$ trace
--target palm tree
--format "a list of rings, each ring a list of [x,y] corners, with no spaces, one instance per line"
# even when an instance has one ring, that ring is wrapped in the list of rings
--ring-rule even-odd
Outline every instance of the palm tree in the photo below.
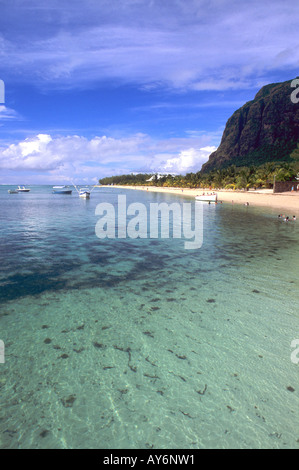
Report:
[[[219,188],[218,189],[223,187],[224,174],[224,170],[218,170],[220,169],[216,170],[213,176],[213,184],[215,188]]]
[[[239,189],[245,189],[248,191],[250,187],[254,186],[256,180],[255,175],[256,174],[252,172],[250,168],[244,168],[240,170],[240,171],[236,181],[236,187]]]
[[[274,177],[275,172],[276,174],[277,164],[274,162],[268,162],[256,169],[256,185],[260,187],[271,187]]]
[[[295,178],[297,172],[295,170],[291,165],[287,163],[283,163],[279,169],[276,175],[276,180],[279,181],[290,181]]]

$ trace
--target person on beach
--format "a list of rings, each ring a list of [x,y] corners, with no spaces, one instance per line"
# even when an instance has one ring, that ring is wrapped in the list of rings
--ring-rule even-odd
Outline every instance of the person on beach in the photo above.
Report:
[[[293,219],[291,220],[295,221],[296,220],[296,216],[294,215],[293,214]]]

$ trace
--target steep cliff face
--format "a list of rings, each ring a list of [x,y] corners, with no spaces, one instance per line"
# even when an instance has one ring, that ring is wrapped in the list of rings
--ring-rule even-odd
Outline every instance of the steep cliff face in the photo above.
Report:
[[[291,152],[295,149],[299,138],[299,103],[292,102],[291,95],[294,90],[291,86],[292,80],[286,82],[267,85],[260,90],[252,101],[248,102],[231,116],[227,122],[220,145],[216,151],[210,155],[208,162],[201,167],[203,173],[216,169],[224,168],[233,164],[240,166],[258,165],[270,161],[287,161]]]

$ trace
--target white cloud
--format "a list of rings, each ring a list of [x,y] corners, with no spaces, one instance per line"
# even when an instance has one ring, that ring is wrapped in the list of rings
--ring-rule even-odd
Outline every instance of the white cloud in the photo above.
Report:
[[[14,110],[5,106],[6,105],[0,105],[0,121],[20,120],[22,119],[20,115]]]
[[[50,170],[59,169],[69,163],[73,165],[89,165],[91,162],[103,165],[121,160],[128,157],[133,161],[146,138],[144,134],[137,134],[131,137],[120,139],[111,138],[104,136],[100,137],[96,137],[90,140],[84,137],[75,135],[62,137],[53,138],[47,134],[40,134],[15,144],[11,144],[8,148],[4,149],[0,153],[0,168],[23,170],[40,170],[45,171]]]
[[[186,137],[172,139],[156,140],[145,134],[136,134],[122,138],[116,138],[104,136],[97,136],[91,139],[76,135],[60,137],[53,137],[48,134],[39,134],[8,146],[0,148],[0,156],[1,182],[8,182],[7,177],[12,171],[14,175],[34,174],[34,181],[42,183],[64,181],[92,179],[114,174],[129,173],[133,171],[145,171],[154,172],[158,171],[182,173],[199,170],[210,154],[216,147],[202,144],[209,142],[214,138],[213,134],[196,135],[195,131]]]
[[[218,148],[214,146],[208,146],[197,149],[195,148],[191,148],[181,151],[177,157],[168,158],[163,166],[161,166],[160,170],[165,172],[174,173],[184,174],[188,172],[195,172],[200,170],[202,165],[208,160],[209,155]]]

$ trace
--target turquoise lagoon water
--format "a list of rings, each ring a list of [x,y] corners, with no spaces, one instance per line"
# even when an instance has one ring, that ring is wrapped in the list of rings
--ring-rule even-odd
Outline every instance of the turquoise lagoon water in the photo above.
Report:
[[[32,186],[29,194],[8,195],[6,186],[0,189],[1,219],[0,337],[5,343],[5,364],[0,364],[0,448],[7,448],[186,449],[209,448],[299,448],[299,394],[298,365],[291,361],[291,342],[299,337],[298,222],[285,223],[278,220],[276,211],[226,204],[204,205],[204,243],[199,250],[185,250],[183,239],[98,239],[95,234],[95,208],[100,201],[116,204],[118,194],[127,195],[127,203],[142,202],[148,207],[151,202],[194,202],[189,198],[113,188],[94,190],[90,200],[80,200],[76,192],[71,195],[52,195],[50,187]]]

